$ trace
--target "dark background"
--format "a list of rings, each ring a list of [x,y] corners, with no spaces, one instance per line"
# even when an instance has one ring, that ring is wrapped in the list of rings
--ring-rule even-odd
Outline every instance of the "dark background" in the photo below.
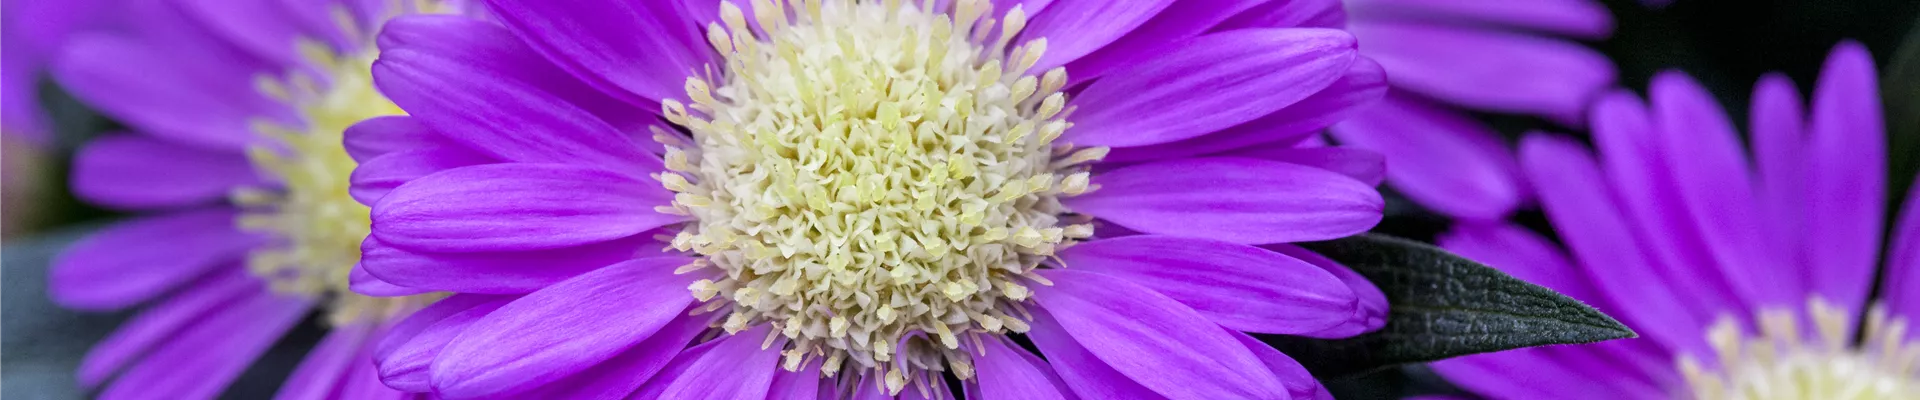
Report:
[[[1621,85],[1641,93],[1654,74],[1667,68],[1687,71],[1714,92],[1744,130],[1751,86],[1764,72],[1783,71],[1808,93],[1830,48],[1841,39],[1855,39],[1870,48],[1882,70],[1883,95],[1888,108],[1891,195],[1897,200],[1914,177],[1920,154],[1920,35],[1911,31],[1920,16],[1920,0],[1679,0],[1663,9],[1648,9],[1635,0],[1603,0],[1615,14],[1617,29],[1611,40],[1591,44],[1611,57],[1620,68]],[[82,233],[117,215],[78,203],[60,187],[72,147],[91,135],[116,128],[49,86],[42,96],[56,117],[59,139],[45,158],[44,187],[30,216],[15,203],[6,210],[9,219],[28,215],[34,222],[25,235],[14,233],[5,238],[0,305],[0,352],[7,362],[0,366],[0,399],[71,399],[85,395],[72,384],[71,374],[85,350],[125,318],[125,314],[79,314],[55,308],[44,297],[45,268],[52,255]],[[233,399],[269,399],[283,378],[323,333],[313,324],[302,324],[222,396]],[[1418,366],[1353,377],[1326,380],[1340,399],[1389,399],[1407,395],[1457,392]],[[1376,230],[1426,241],[1446,228],[1446,220],[1390,195],[1389,216]],[[1577,130],[1530,118],[1488,115],[1482,117],[1511,137],[1535,128],[1581,135]],[[1524,212],[1518,219],[1537,228],[1546,228],[1537,212]]]

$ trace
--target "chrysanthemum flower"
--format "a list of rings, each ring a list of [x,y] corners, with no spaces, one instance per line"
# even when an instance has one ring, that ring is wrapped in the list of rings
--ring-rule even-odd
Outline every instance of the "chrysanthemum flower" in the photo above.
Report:
[[[360,166],[355,185],[394,188],[377,203],[362,265],[373,276],[398,285],[459,293],[398,325],[376,355],[389,385],[451,398],[757,398],[870,397],[952,398],[955,388],[973,398],[1326,398],[1300,365],[1242,332],[1345,337],[1380,327],[1386,303],[1380,292],[1353,272],[1286,242],[1332,239],[1362,232],[1380,219],[1379,158],[1361,151],[1300,145],[1312,134],[1384,90],[1380,68],[1355,53],[1353,37],[1340,30],[1302,27],[1267,16],[1299,4],[1283,1],[754,1],[749,11],[731,3],[610,0],[562,2],[491,1],[500,25],[448,18],[402,18],[389,25],[375,81],[412,116],[376,119],[348,132],[411,141],[424,150],[386,154]]]
[[[1920,399],[1920,348],[1909,324],[1920,311],[1920,214],[1911,200],[1892,235],[1880,300],[1869,303],[1880,252],[1885,201],[1885,148],[1873,61],[1863,46],[1848,41],[1835,48],[1813,93],[1810,115],[1804,116],[1795,85],[1782,75],[1767,76],[1755,87],[1750,154],[1712,96],[1684,74],[1668,73],[1655,78],[1647,106],[1628,93],[1612,93],[1598,103],[1592,115],[1598,158],[1566,139],[1539,135],[1524,140],[1520,156],[1549,217],[1573,257],[1524,229],[1508,225],[1467,226],[1442,238],[1445,246],[1587,302],[1628,324],[1644,338],[1587,345],[1528,349],[1440,362],[1434,368],[1461,386],[1494,399]]]
[[[1378,61],[1387,71],[1394,91],[1381,103],[1332,128],[1332,136],[1344,144],[1380,152],[1391,160],[1386,183],[1413,201],[1442,214],[1466,220],[1493,221],[1504,217],[1531,198],[1510,150],[1495,131],[1474,119],[1468,112],[1481,112],[1532,115],[1570,125],[1579,123],[1590,103],[1615,83],[1614,64],[1597,51],[1572,40],[1600,40],[1612,34],[1613,22],[1608,10],[1596,0],[1462,1],[1400,0],[1344,0],[1352,17],[1347,27],[1359,39],[1362,54]]]
[[[82,198],[108,207],[153,213],[103,230],[75,244],[58,259],[51,273],[50,293],[60,305],[87,310],[112,310],[151,304],[85,356],[77,379],[89,387],[109,381],[101,398],[212,398],[287,331],[318,307],[331,331],[282,388],[282,398],[378,398],[403,396],[378,382],[368,357],[374,338],[394,321],[442,295],[374,299],[346,290],[365,281],[348,273],[359,259],[358,245],[368,231],[367,209],[349,196],[348,176],[357,162],[342,144],[342,129],[364,118],[402,113],[372,89],[373,33],[386,18],[430,5],[405,2],[142,1],[118,5],[126,26],[76,37],[60,54],[51,71],[67,90],[133,129],[89,142],[76,156],[71,188]]]

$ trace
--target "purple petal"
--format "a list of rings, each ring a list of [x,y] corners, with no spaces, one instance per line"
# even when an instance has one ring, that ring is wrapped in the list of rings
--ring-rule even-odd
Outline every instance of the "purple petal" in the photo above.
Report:
[[[219,208],[166,214],[127,221],[95,233],[69,247],[54,261],[49,280],[49,294],[55,302],[66,307],[87,310],[109,310],[130,306],[152,298],[215,268],[237,260],[241,253],[262,242],[257,236],[237,231],[234,225],[235,212],[230,209]]]
[[[1043,309],[1033,310],[1032,328],[1027,334],[1037,348],[1046,356],[1051,367],[1062,379],[1066,386],[1083,399],[1137,399],[1146,400],[1167,398],[1141,385],[1102,361],[1078,343],[1056,320]]]
[[[1592,0],[1544,0],[1508,3],[1463,1],[1443,2],[1416,0],[1348,0],[1348,8],[1354,19],[1405,18],[1418,18],[1495,25],[1506,27],[1525,28],[1574,36],[1586,39],[1603,39],[1610,35],[1614,27],[1610,12],[1600,2]]]
[[[617,173],[596,168],[555,164],[490,164],[453,169],[418,178],[391,191],[372,211],[372,236],[387,244],[420,251],[456,252],[542,250],[603,242],[629,236],[682,220],[686,217],[659,213],[651,207],[668,204],[670,193],[657,183],[637,181]]]
[[[1349,28],[1364,46],[1366,54],[1384,66],[1395,87],[1451,103],[1484,110],[1542,115],[1566,122],[1578,122],[1591,99],[1614,83],[1616,75],[1612,62],[1594,50],[1576,43],[1529,35],[1491,30],[1464,29],[1440,25],[1398,21],[1356,21]]]
[[[831,386],[832,382],[822,376],[820,361],[810,361],[804,363],[799,371],[788,371],[783,368],[777,368],[769,390],[767,400],[817,400],[823,398],[820,394],[824,387]],[[917,396],[917,390],[909,389],[901,394],[903,399]]]
[[[276,121],[297,121],[288,108],[257,93],[250,84],[253,70],[240,66],[219,64],[225,60],[196,58],[194,53],[174,54],[172,48],[116,36],[98,35],[73,39],[51,70],[64,88],[104,113],[152,135],[181,143],[215,149],[242,150],[257,137],[250,124],[263,117]]]
[[[348,193],[359,202],[370,205],[375,204],[388,193],[403,184],[417,178],[453,168],[491,163],[493,159],[452,145],[439,145],[410,150],[388,152],[363,162],[355,168],[350,177],[351,185]]]
[[[1298,259],[1256,247],[1204,239],[1150,235],[1089,241],[1063,250],[1059,255],[1063,264],[1075,270],[1093,272],[1125,279],[1185,304],[1217,324],[1234,330],[1284,334],[1306,333],[1324,329],[1346,322],[1356,305],[1356,296],[1346,284],[1328,272]]]
[[[699,277],[695,274],[673,275],[673,270],[692,261],[684,258],[655,257],[617,264],[575,277],[520,298],[473,324],[467,332],[448,344],[431,366],[432,385],[447,397],[474,397],[500,393],[514,393],[570,376],[609,359],[649,337],[681,313],[693,299],[685,287]]]
[[[681,375],[677,376],[658,398],[678,399],[764,399],[770,387],[781,356],[779,347],[765,348],[761,344],[771,330],[770,325],[763,324],[717,340],[717,344],[691,364]]]
[[[224,200],[233,189],[244,186],[256,186],[262,184],[250,161],[243,154],[183,146],[153,138],[135,135],[115,135],[91,141],[75,155],[72,181],[74,194],[91,202],[117,208],[136,209],[168,208],[212,203]]]
[[[662,170],[661,162],[605,118],[592,107],[611,107],[611,101],[595,97],[599,95],[525,49],[509,32],[494,25],[455,16],[417,16],[398,19],[387,25],[387,33],[420,36],[406,45],[385,49],[373,70],[376,85],[411,116],[435,132],[479,152],[506,161],[591,165],[637,176]],[[631,115],[636,110],[624,108]]]
[[[1251,121],[1297,103],[1329,87],[1347,71],[1357,57],[1352,36],[1336,29],[1250,29],[1211,34],[1171,46],[1174,51],[1158,56],[1154,62],[1114,73],[1096,82],[1073,99],[1075,126],[1059,140],[1090,146],[1131,147],[1167,143],[1199,136]],[[1207,118],[1190,118],[1194,115],[1207,115]]]
[[[1045,71],[1071,62],[1110,44],[1142,25],[1172,4],[1174,0],[1145,0],[1120,2],[1096,0],[1053,0],[1053,4],[1043,12],[1035,14],[1017,42],[1045,38],[1048,42],[1047,49],[1031,71]]]
[[[1432,363],[1435,371],[1459,385],[1480,394],[1503,399],[1564,399],[1587,400],[1628,399],[1671,399],[1671,389],[1666,389],[1632,378],[1632,372],[1615,370],[1604,364],[1578,361],[1570,356],[1580,356],[1604,348],[1597,345],[1531,348],[1468,356]]]
[[[1360,57],[1340,80],[1308,98],[1261,118],[1209,134],[1175,142],[1131,148],[1115,148],[1104,161],[1120,163],[1188,157],[1235,149],[1265,143],[1278,144],[1298,141],[1348,117],[1352,112],[1371,106],[1387,92],[1386,76],[1377,63]]]
[[[1805,233],[1806,258],[1818,263],[1820,272],[1809,277],[1813,291],[1851,310],[1862,310],[1873,272],[1885,212],[1886,150],[1883,122],[1874,63],[1866,48],[1857,42],[1847,41],[1836,46],[1827,60],[1813,95],[1809,127],[1807,200],[1809,208]]]
[[[1355,295],[1357,300],[1350,316],[1342,324],[1319,331],[1294,334],[1298,336],[1328,339],[1346,338],[1377,330],[1384,326],[1388,313],[1389,304],[1384,293],[1369,280],[1351,269],[1319,254],[1291,244],[1269,244],[1260,247],[1309,263],[1332,274],[1345,283]]]
[[[968,395],[969,399],[1068,399],[1073,397],[1063,391],[1067,390],[1046,364],[1015,344],[1010,344],[1004,336],[995,335],[981,342],[982,346],[975,350],[973,359],[978,372],[976,380],[970,383],[977,383],[979,397]]]
[[[405,115],[375,117],[350,125],[343,133],[343,144],[347,152],[356,162],[365,163],[383,154],[443,144],[451,144],[414,118]]]
[[[1088,214],[1142,232],[1213,239],[1246,244],[1260,244],[1333,239],[1365,231],[1379,221],[1383,204],[1379,193],[1365,183],[1324,170],[1280,162],[1240,158],[1202,158],[1158,162],[1127,167],[1095,176],[1093,182],[1101,186],[1098,190],[1063,201],[1073,211]]]
[[[419,310],[394,324],[376,344],[370,357],[378,368],[377,379],[394,388],[414,392],[431,391],[428,366],[446,345],[475,321],[510,302],[518,297],[459,294],[444,299]]]
[[[465,293],[513,294],[528,293],[608,265],[635,258],[669,255],[659,251],[665,245],[644,234],[598,243],[548,250],[454,253],[416,252],[388,245],[373,237],[362,243],[362,258],[359,267],[380,280],[407,287]]]
[[[1270,143],[1246,148],[1221,154],[1225,156],[1253,158],[1283,162],[1322,169],[1341,174],[1371,185],[1377,185],[1385,179],[1386,172],[1385,157],[1379,153],[1355,148],[1327,147],[1319,147],[1307,148]]]
[[[1680,297],[1653,268],[1647,255],[1638,247],[1621,210],[1609,200],[1614,193],[1601,176],[1591,155],[1577,144],[1565,139],[1535,134],[1523,140],[1521,148],[1522,166],[1537,187],[1545,213],[1577,259],[1585,266],[1605,266],[1604,270],[1587,269],[1588,277],[1612,304],[1656,304],[1679,305],[1698,300],[1691,297]],[[1693,348],[1704,343],[1700,337],[1712,315],[1692,315],[1686,307],[1631,307],[1618,310],[1614,315],[1643,335],[1674,348]]]
[[[257,1],[236,3],[222,0],[187,0],[174,2],[183,12],[224,41],[261,58],[289,65],[303,61],[294,44],[303,36],[320,32],[302,32],[296,20],[273,2]]]
[[[367,296],[384,297],[407,296],[432,292],[431,290],[399,286],[382,280],[366,272],[365,268],[357,265],[349,272],[349,288],[352,292]]]
[[[1712,255],[1714,269],[1704,265],[1689,266],[1711,272],[1716,270],[1735,296],[1752,304],[1776,304],[1801,300],[1798,295],[1772,285],[1788,280],[1787,274],[1797,269],[1766,245],[1758,200],[1752,191],[1755,178],[1747,171],[1750,165],[1731,122],[1704,87],[1682,73],[1665,73],[1656,77],[1650,88],[1654,121],[1658,124],[1668,174],[1672,179],[1682,207],[1688,212],[1706,250]]]
[[[1218,26],[1215,30],[1225,30],[1255,28],[1344,28],[1348,18],[1340,0],[1279,0],[1268,2],[1239,14]]]
[[[1493,130],[1465,116],[1408,96],[1390,94],[1379,104],[1334,127],[1330,131],[1341,143],[1382,153],[1392,165],[1385,171],[1393,187],[1422,205],[1456,218],[1474,220],[1497,220],[1512,212],[1526,197],[1512,153]]]
[[[632,395],[628,396],[629,399],[661,399],[664,392],[669,386],[677,382],[681,376],[687,373],[692,366],[712,350],[723,342],[719,340],[712,340],[686,349],[677,355],[659,372]]]
[[[595,80],[598,85],[655,101],[683,97],[685,79],[713,60],[701,26],[679,15],[678,8],[667,2],[642,2],[611,0],[588,0],[565,2],[510,0],[488,0],[488,4],[501,22],[543,55],[575,74]]]
[[[1228,0],[1212,2],[1174,2],[1145,23],[1109,44],[1066,65],[1070,82],[1086,82],[1102,76],[1106,73],[1158,58],[1175,49],[1177,44],[1203,33],[1240,12],[1267,2],[1269,0]]]
[[[1807,283],[1818,263],[1807,263],[1801,242],[1807,216],[1806,188],[1809,177],[1805,168],[1808,164],[1805,114],[1800,93],[1790,78],[1780,72],[1764,76],[1756,85],[1750,110],[1752,145],[1758,177],[1756,189],[1758,193],[1765,233],[1769,239],[1767,246],[1784,261],[1799,268],[1789,275],[1791,281],[1775,283],[1775,287],[1783,288],[1785,293],[1798,294],[1808,293]]]
[[[1120,279],[1094,273],[1063,270],[1048,270],[1045,275],[1055,285],[1034,287],[1034,300],[1047,310],[1074,339],[1102,361],[1141,385],[1173,399],[1276,398],[1285,396],[1281,384],[1247,349],[1197,312],[1149,289]]]
[[[183,330],[133,366],[123,375],[107,386],[100,394],[101,399],[177,398],[182,399],[212,398],[218,394],[289,329],[306,315],[312,303],[305,299],[284,297],[270,292],[259,292],[251,297],[239,300],[230,310],[212,315]]]
[[[346,373],[337,384],[332,398],[347,399],[390,400],[411,400],[419,398],[418,394],[401,391],[386,385],[381,379],[377,365],[370,362],[373,346],[363,345],[354,356],[356,360],[353,364],[353,368]],[[375,327],[373,335],[377,336],[383,334],[381,327]]]
[[[1286,388],[1292,398],[1304,400],[1311,399],[1331,399],[1331,394],[1297,361],[1266,344],[1246,334],[1235,331],[1227,331],[1241,344],[1255,354]]]
[[[336,385],[358,365],[367,361],[362,353],[365,343],[369,343],[369,337],[375,327],[363,324],[352,324],[334,327],[304,358],[276,393],[275,400],[328,400]]]
[[[236,267],[203,278],[153,306],[141,311],[88,351],[76,373],[76,378],[82,386],[90,388],[100,384],[113,374],[145,354],[155,346],[168,341],[184,328],[230,310],[244,296],[267,291],[262,282]]]
[[[526,393],[517,394],[512,397],[539,399],[608,399],[623,398],[638,389],[646,381],[660,371],[698,335],[706,331],[712,315],[692,316],[682,315],[649,338],[618,355],[587,370]],[[814,377],[818,378],[818,370],[814,369]]]
[[[1891,236],[1886,263],[1887,273],[1882,285],[1885,296],[1881,301],[1885,303],[1892,315],[1906,317],[1910,321],[1920,318],[1920,185],[1916,185],[1914,190],[1910,191]],[[1920,338],[1920,331],[1910,331],[1909,338]]]

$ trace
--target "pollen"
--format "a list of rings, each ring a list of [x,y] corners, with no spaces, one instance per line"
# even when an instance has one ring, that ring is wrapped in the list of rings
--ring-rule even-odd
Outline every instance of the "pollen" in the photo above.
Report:
[[[1692,357],[1680,357],[1678,365],[1688,384],[1693,400],[1808,400],[1823,399],[1884,400],[1920,400],[1920,370],[1915,367],[1920,358],[1920,345],[1908,340],[1908,319],[1890,316],[1882,305],[1873,305],[1867,316],[1863,340],[1857,346],[1849,329],[1856,322],[1848,313],[1816,296],[1810,299],[1806,313],[1813,322],[1810,330],[1800,325],[1793,310],[1765,310],[1757,314],[1761,336],[1745,337],[1739,325],[1730,317],[1723,318],[1710,329],[1707,336],[1717,356],[1718,370],[1714,372]],[[1802,338],[1809,332],[1817,338]]]
[[[893,394],[948,368],[968,380],[972,356],[959,349],[984,335],[1024,332],[1029,286],[1046,282],[1031,274],[1060,249],[1091,235],[1090,219],[1064,210],[1059,199],[1091,190],[1086,164],[1106,154],[1103,148],[1078,149],[1055,141],[1068,128],[1063,69],[1030,71],[1047,46],[1043,37],[1008,47],[1027,21],[1018,5],[997,19],[988,0],[958,0],[947,10],[934,10],[934,2],[822,0],[755,1],[751,20],[738,6],[723,2],[720,21],[706,27],[707,38],[725,62],[686,80],[687,102],[663,101],[664,114],[691,137],[655,132],[666,145],[668,172],[658,177],[676,195],[670,211],[694,217],[671,241],[674,248],[706,256],[682,271],[717,267],[720,278],[698,281],[688,289],[710,309],[730,312],[722,327],[733,332],[768,323],[787,339],[786,364],[791,370],[807,359],[824,359],[831,375],[842,365],[880,376]]]
[[[338,54],[332,47],[306,39],[299,43],[299,50],[308,65],[277,76],[264,75],[254,78],[257,91],[292,108],[304,118],[300,126],[257,119],[252,128],[260,138],[247,153],[255,168],[282,187],[248,187],[235,190],[230,197],[243,211],[237,222],[241,229],[264,234],[271,242],[249,253],[246,262],[251,273],[267,281],[274,291],[329,300],[329,322],[336,324],[383,320],[406,313],[442,296],[437,294],[392,298],[361,296],[348,290],[350,269],[359,261],[361,241],[370,233],[370,209],[349,196],[350,176],[357,164],[343,148],[343,130],[367,118],[405,114],[402,110],[374,89],[370,70],[376,54]],[[361,32],[339,8],[341,28],[350,33]]]

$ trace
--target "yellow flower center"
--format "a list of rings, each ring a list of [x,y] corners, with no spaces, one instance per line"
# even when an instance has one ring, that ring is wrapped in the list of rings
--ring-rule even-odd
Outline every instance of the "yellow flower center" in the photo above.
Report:
[[[1691,398],[1701,400],[1920,400],[1920,370],[1916,370],[1916,361],[1920,361],[1920,345],[1907,340],[1908,321],[1904,318],[1890,318],[1884,307],[1877,305],[1868,313],[1864,342],[1855,347],[1848,332],[1854,321],[1848,313],[1816,296],[1810,299],[1807,310],[1819,335],[1818,341],[1801,337],[1802,330],[1793,310],[1765,310],[1756,315],[1762,332],[1760,337],[1744,337],[1738,324],[1730,317],[1724,317],[1709,330],[1708,337],[1718,356],[1719,371],[1709,371],[1696,359],[1685,355],[1677,361],[1690,387]]]
[[[255,79],[257,90],[298,110],[306,125],[294,128],[259,120],[253,129],[268,140],[249,149],[248,155],[256,167],[282,182],[282,188],[242,188],[234,191],[231,199],[245,211],[238,221],[240,229],[268,234],[274,242],[250,253],[246,263],[253,274],[268,281],[275,291],[330,300],[330,323],[341,324],[383,320],[405,314],[445,295],[437,294],[383,298],[355,294],[348,289],[350,269],[360,260],[360,245],[370,232],[369,208],[349,196],[350,176],[357,164],[347,153],[342,142],[344,129],[367,118],[405,114],[400,108],[380,94],[372,84],[371,65],[377,54],[337,54],[329,46],[313,41],[301,41],[300,52],[325,78],[316,80],[312,72],[297,70],[287,72],[284,77],[260,76]],[[346,32],[358,32],[341,9],[335,14]]]
[[[971,375],[970,358],[958,348],[982,335],[1026,331],[1022,304],[1029,296],[1028,282],[1046,283],[1030,273],[1061,247],[1093,233],[1087,217],[1067,215],[1058,198],[1090,190],[1085,164],[1107,154],[1104,148],[1073,149],[1053,142],[1066,130],[1063,68],[1030,75],[1046,44],[1041,38],[1007,49],[1027,20],[1018,6],[996,21],[987,0],[959,0],[949,12],[930,11],[901,1],[812,0],[756,3],[753,28],[737,6],[722,4],[722,22],[707,27],[708,40],[724,59],[723,71],[687,79],[688,104],[670,100],[663,105],[668,119],[691,132],[691,139],[661,131],[654,135],[669,147],[664,185],[677,194],[669,211],[694,217],[672,241],[673,247],[706,256],[683,271],[718,267],[724,277],[696,282],[690,289],[708,310],[729,309],[723,327],[731,333],[767,323],[788,340],[785,367],[792,371],[811,358],[823,357],[828,375],[843,366],[882,371],[891,392],[949,366],[964,380]]]

